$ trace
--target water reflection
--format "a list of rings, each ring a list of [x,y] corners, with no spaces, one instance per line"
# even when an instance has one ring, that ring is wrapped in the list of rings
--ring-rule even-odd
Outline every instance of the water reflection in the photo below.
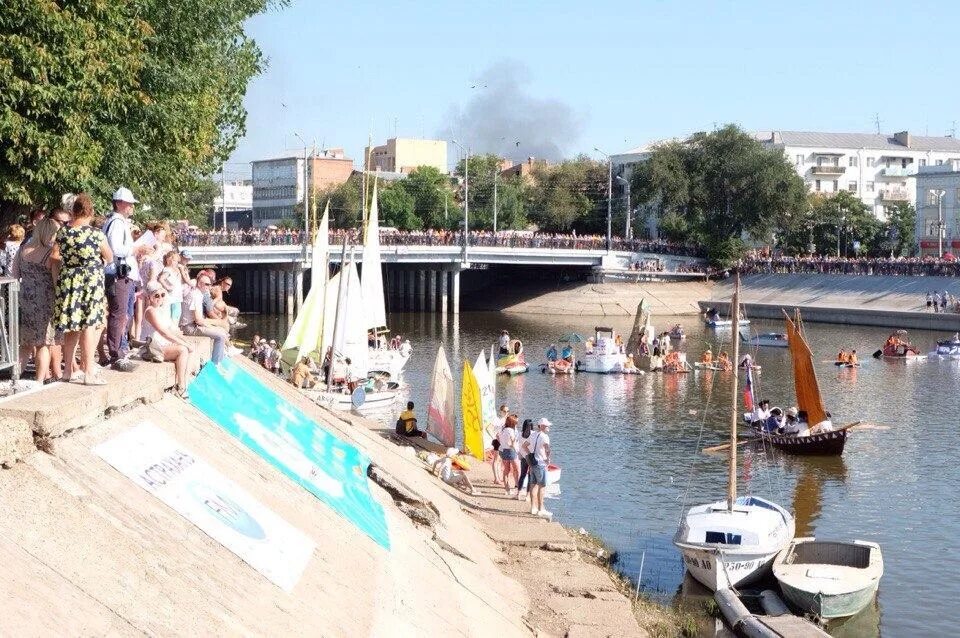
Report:
[[[555,452],[563,468],[563,497],[551,508],[563,523],[598,533],[620,554],[622,571],[635,579],[644,560],[641,587],[668,603],[683,583],[682,561],[670,542],[684,505],[724,498],[727,471],[725,455],[699,455],[696,448],[724,442],[728,436],[731,374],[641,375],[626,377],[584,374],[551,376],[537,371],[547,345],[565,332],[592,333],[592,318],[466,313],[445,323],[439,315],[391,315],[391,329],[410,338],[415,348],[406,376],[419,411],[427,404],[429,379],[437,346],[443,343],[455,372],[493,344],[501,327],[524,341],[531,372],[514,378],[500,377],[497,382],[497,402],[510,404],[523,418],[551,417]],[[840,347],[870,354],[890,334],[888,329],[847,327],[806,324],[825,404],[838,424],[862,419],[890,427],[852,431],[842,459],[793,458],[761,449],[743,449],[739,471],[742,492],[757,493],[796,509],[798,532],[827,539],[862,539],[881,543],[886,571],[880,590],[880,604],[867,614],[830,628],[836,636],[875,635],[878,624],[888,636],[953,635],[957,616],[943,611],[953,609],[960,593],[953,564],[938,554],[960,534],[960,517],[948,516],[960,478],[956,417],[960,410],[960,367],[950,361],[887,362],[861,356],[862,368],[837,370],[831,363]],[[793,378],[786,349],[750,349],[763,371],[756,379],[757,395],[781,406],[793,403]],[[729,336],[705,331],[695,318],[680,320],[689,337],[683,347],[694,360],[707,344],[728,349]],[[261,335],[282,339],[286,318],[251,321]],[[922,349],[933,345],[940,334],[913,330],[910,337]],[[757,321],[753,332],[782,331],[782,323]],[[632,319],[610,320],[617,331],[628,332]],[[654,317],[664,327],[674,320]]]

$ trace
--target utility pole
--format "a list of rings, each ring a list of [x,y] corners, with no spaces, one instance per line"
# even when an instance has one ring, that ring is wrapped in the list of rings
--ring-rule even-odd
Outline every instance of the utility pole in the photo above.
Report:
[[[944,189],[936,191],[938,198],[938,258],[942,257],[944,252],[943,249],[944,229],[943,214],[942,199],[946,192]]]
[[[304,145],[304,166],[303,170],[304,182],[303,212],[304,220],[304,231],[303,246],[307,247],[309,236],[309,180],[308,165],[308,145],[304,138],[297,133],[293,133]]]
[[[631,216],[632,209],[631,208],[631,194],[629,181],[618,174],[617,180],[624,184],[626,197],[626,214],[624,239],[628,240],[632,239]]]
[[[226,196],[225,185],[225,164],[221,170],[221,201],[223,229],[226,230],[227,226]],[[215,222],[214,225],[215,228]]]
[[[495,235],[497,231],[498,200],[498,193],[497,186],[499,170],[498,166],[494,171],[493,211],[493,231]]]
[[[470,149],[461,145],[456,141],[452,139],[452,143],[461,149],[465,154],[464,177],[464,201],[463,256],[462,260],[465,265],[468,261],[468,245],[469,223],[469,169]]]
[[[606,245],[606,249],[609,254],[612,248],[612,161],[612,157],[598,148],[594,146],[594,150],[602,154],[607,158],[608,166],[608,191],[607,214],[607,224]]]

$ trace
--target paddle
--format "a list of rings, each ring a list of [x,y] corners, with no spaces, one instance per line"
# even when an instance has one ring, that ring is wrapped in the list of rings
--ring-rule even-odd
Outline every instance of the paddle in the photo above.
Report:
[[[881,358],[883,354],[882,349],[875,351],[872,356],[877,359]]]

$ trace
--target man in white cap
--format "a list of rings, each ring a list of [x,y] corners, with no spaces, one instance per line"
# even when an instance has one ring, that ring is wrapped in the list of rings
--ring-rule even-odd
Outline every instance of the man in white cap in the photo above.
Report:
[[[549,433],[551,422],[545,418],[540,418],[536,423],[538,430],[524,441],[521,452],[528,455],[529,473],[529,492],[531,499],[531,514],[551,518],[553,514],[544,508],[544,489],[546,485],[547,467],[550,460],[551,453]]]
[[[130,371],[135,367],[128,359],[129,346],[127,338],[139,277],[139,270],[134,253],[134,241],[129,219],[134,210],[134,204],[139,203],[128,188],[120,186],[112,197],[113,213],[105,220],[104,229],[108,244],[114,256],[114,260],[105,266],[105,281],[108,304],[108,313],[106,337],[111,367],[121,371]]]

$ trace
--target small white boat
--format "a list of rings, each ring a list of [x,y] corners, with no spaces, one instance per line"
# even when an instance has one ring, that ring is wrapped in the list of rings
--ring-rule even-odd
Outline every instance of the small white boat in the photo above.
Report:
[[[787,600],[797,608],[825,619],[839,618],[853,616],[865,608],[874,599],[883,571],[883,562],[880,546],[876,543],[856,540],[851,542],[818,541],[813,537],[796,539],[777,555],[773,564],[773,571]]]
[[[622,343],[617,343],[617,334],[612,328],[604,327],[595,327],[595,338],[587,341],[587,349],[583,357],[577,361],[576,367],[577,371],[600,373],[620,373],[624,372],[627,357]]]
[[[370,371],[382,371],[388,373],[392,379],[401,379],[403,371],[410,357],[410,353],[403,355],[400,350],[381,348],[369,348],[368,353],[368,365]]]
[[[561,476],[562,471],[561,467],[553,464],[548,464],[547,468],[546,479],[546,484],[549,485],[559,483]]]
[[[710,315],[705,315],[704,322],[706,326],[714,328],[731,328],[733,323],[731,319],[725,319],[718,315],[714,316]],[[742,317],[739,322],[739,326],[750,325],[750,320]]]
[[[358,387],[353,393],[335,390],[329,391],[323,390],[301,389],[300,391],[317,404],[334,410],[346,412],[353,411],[361,413],[368,413],[393,406],[401,395],[401,391],[394,382],[390,389],[369,391],[362,387]]]
[[[960,340],[956,336],[947,340],[938,340],[936,350],[929,353],[929,357],[932,358],[938,357],[943,358],[960,359]]]
[[[748,338],[741,334],[741,339],[749,345],[759,347],[775,347],[788,348],[788,342],[787,335],[783,333],[762,333]]]

